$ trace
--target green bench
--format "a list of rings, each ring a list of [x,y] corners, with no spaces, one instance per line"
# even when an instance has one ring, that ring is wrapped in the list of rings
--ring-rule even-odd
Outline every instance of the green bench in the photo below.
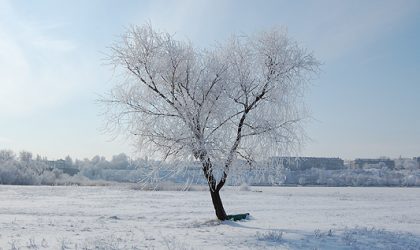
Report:
[[[227,220],[235,221],[247,219],[249,215],[249,213],[245,213],[243,214],[227,215]]]

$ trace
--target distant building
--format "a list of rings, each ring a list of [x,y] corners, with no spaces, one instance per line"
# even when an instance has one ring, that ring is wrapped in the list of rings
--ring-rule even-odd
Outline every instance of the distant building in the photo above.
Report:
[[[379,168],[386,167],[390,169],[394,169],[395,167],[395,161],[390,159],[382,158],[384,159],[381,158],[377,159],[355,159],[352,164],[351,164],[353,168]]]
[[[414,157],[415,161],[416,159],[418,164],[420,167],[420,157]]]
[[[50,167],[52,169],[58,169],[62,171],[62,172],[71,176],[72,176],[78,173],[79,171],[79,169],[73,167],[73,166],[68,164],[65,160],[59,159],[60,160],[52,161],[47,161],[47,163]]]
[[[278,161],[278,163],[283,165],[283,167],[293,171],[304,170],[314,168],[328,170],[338,170],[344,168],[344,162],[342,159],[338,158],[311,157],[274,157],[271,161]]]

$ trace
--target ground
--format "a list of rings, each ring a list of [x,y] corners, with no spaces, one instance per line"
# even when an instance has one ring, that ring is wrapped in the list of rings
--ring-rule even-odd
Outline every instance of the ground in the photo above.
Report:
[[[250,220],[235,222],[220,222],[215,219],[209,192],[199,191],[145,191],[133,190],[126,186],[96,187],[82,187],[74,186],[60,187],[38,186],[0,186],[0,249],[199,249],[420,249],[420,188],[385,188],[283,187],[252,187],[246,192],[234,187],[227,187],[221,194],[228,214],[249,212],[251,216]]]

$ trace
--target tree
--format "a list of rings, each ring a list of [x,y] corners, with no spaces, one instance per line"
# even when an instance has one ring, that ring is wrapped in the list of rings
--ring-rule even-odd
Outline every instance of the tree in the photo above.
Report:
[[[72,167],[73,166],[73,162],[72,158],[68,155],[69,156],[66,156],[64,161],[65,161],[66,168],[67,167]]]
[[[27,151],[21,151],[19,154],[19,159],[21,162],[25,162],[27,163],[31,161],[32,161],[32,153]]]
[[[106,104],[110,128],[125,131],[135,139],[139,149],[150,156],[162,157],[166,160],[183,159],[193,159],[199,161],[208,184],[217,218],[224,221],[227,217],[219,193],[226,182],[232,164],[238,159],[252,160],[281,153],[287,148],[297,145],[301,139],[302,99],[305,84],[309,79],[310,73],[317,71],[318,63],[314,56],[289,38],[282,30],[276,29],[251,36],[234,36],[227,42],[209,50],[196,49],[191,43],[176,40],[172,35],[154,30],[149,23],[142,26],[133,26],[111,47],[110,62],[126,76],[126,80],[114,87],[108,96],[101,100]]]
[[[13,151],[11,150],[0,150],[0,161],[10,161],[15,159],[15,155]]]

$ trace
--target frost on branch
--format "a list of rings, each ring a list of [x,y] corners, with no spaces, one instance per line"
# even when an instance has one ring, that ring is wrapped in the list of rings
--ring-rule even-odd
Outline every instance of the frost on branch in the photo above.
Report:
[[[238,156],[242,158],[282,154],[286,147],[294,146],[302,138],[299,123],[303,117],[301,99],[308,73],[317,70],[318,64],[314,57],[288,38],[286,34],[279,30],[263,32],[251,37],[234,37],[228,42],[210,50],[199,50],[189,43],[175,40],[171,35],[153,30],[151,25],[132,27],[112,49],[111,63],[119,68],[126,71],[128,79],[113,89],[110,96],[102,101],[108,103],[110,122],[125,129],[136,138],[140,149],[148,155],[162,156],[166,158],[198,158],[203,154],[217,161],[231,161]]]
[[[299,145],[302,137],[301,123],[304,113],[302,102],[303,90],[310,74],[318,70],[318,63],[312,55],[288,38],[286,33],[276,29],[247,37],[233,37],[225,43],[207,50],[197,49],[190,43],[175,40],[173,36],[152,29],[150,23],[143,26],[132,26],[117,44],[112,45],[111,63],[128,77],[126,81],[114,88],[109,96],[103,100],[107,104],[110,126],[124,130],[134,138],[139,149],[146,155],[168,159],[192,159],[200,161],[211,190],[219,190],[224,185],[230,167],[237,158],[245,159],[249,162],[269,156],[278,155]],[[221,178],[215,178],[214,171],[219,171]]]

